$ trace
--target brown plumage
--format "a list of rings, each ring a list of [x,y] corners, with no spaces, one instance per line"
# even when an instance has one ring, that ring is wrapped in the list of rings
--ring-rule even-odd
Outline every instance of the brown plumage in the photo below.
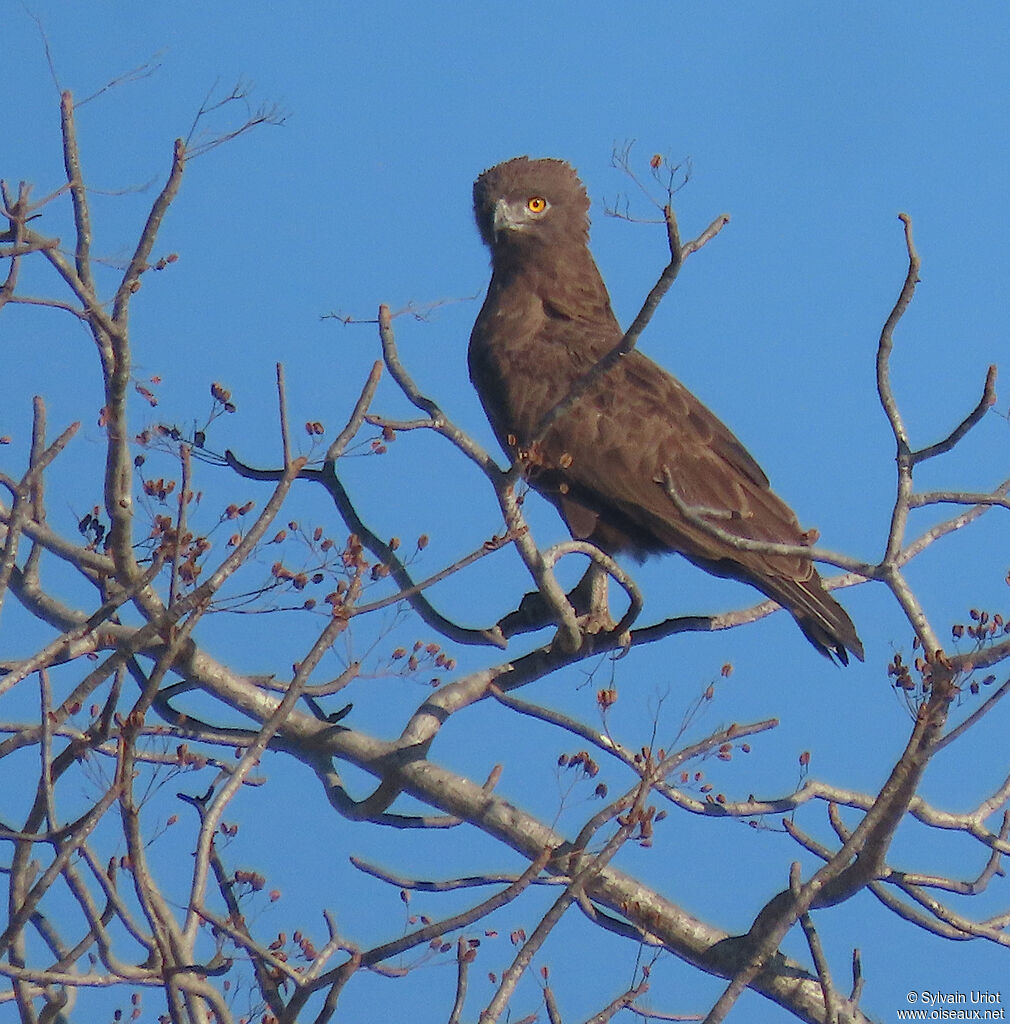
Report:
[[[588,539],[608,553],[627,551],[639,558],[658,552],[678,552],[709,573],[745,581],[789,610],[810,642],[820,651],[847,664],[849,651],[862,660],[863,648],[847,612],[827,593],[810,558],[775,556],[737,550],[679,512],[666,489],[666,469],[682,503],[723,530],[750,539],[799,544],[805,541],[793,511],[772,492],[764,473],[734,435],[677,380],[636,350],[625,356],[554,423],[538,445],[528,446],[542,418],[568,391],[571,385],[619,342],[623,333],[611,309],[608,293],[588,246],[588,195],[572,168],[564,161],[519,157],[485,171],[474,184],[475,215],[482,238],[491,250],[493,272],[487,295],[470,337],[469,372],[499,442],[509,453],[523,452],[531,485],[558,508],[574,537]]]

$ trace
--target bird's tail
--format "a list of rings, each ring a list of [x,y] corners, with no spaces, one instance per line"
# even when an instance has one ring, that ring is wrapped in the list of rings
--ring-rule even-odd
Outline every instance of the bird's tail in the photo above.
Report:
[[[815,570],[808,579],[802,581],[780,577],[763,579],[759,588],[790,612],[806,637],[821,653],[830,658],[835,657],[844,665],[848,664],[849,652],[860,661],[864,661],[864,650],[853,623],[846,611],[826,590],[819,575]]]

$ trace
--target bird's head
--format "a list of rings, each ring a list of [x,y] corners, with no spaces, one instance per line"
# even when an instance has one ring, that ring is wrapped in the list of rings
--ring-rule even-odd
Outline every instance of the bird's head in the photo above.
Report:
[[[494,253],[508,248],[544,245],[587,245],[589,224],[588,211],[590,203],[584,187],[572,167],[564,161],[553,159],[531,159],[521,156],[497,165],[485,171],[474,183],[474,211],[481,237]]]

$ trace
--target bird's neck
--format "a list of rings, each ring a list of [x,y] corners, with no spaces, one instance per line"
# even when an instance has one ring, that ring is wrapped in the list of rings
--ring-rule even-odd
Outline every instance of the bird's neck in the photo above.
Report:
[[[526,296],[533,296],[564,308],[575,305],[588,315],[598,318],[604,310],[610,311],[609,293],[591,253],[586,246],[554,247],[529,246],[520,253],[501,249],[494,252],[491,288],[499,293],[510,292]]]

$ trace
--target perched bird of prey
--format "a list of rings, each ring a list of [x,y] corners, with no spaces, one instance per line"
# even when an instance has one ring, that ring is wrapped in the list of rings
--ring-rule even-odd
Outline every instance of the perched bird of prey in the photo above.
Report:
[[[588,540],[607,553],[628,552],[639,559],[658,552],[677,552],[710,574],[747,582],[788,610],[813,646],[847,665],[849,652],[862,660],[863,649],[850,617],[827,592],[809,557],[772,555],[738,549],[704,528],[707,521],[726,533],[749,539],[800,545],[807,543],[793,512],[771,489],[765,474],[729,429],[675,378],[635,349],[622,357],[537,440],[540,421],[596,362],[621,341],[623,333],[611,309],[608,292],[588,246],[590,201],[575,171],[562,160],[518,157],[486,170],[474,183],[474,209],[479,232],[491,251],[493,277],[470,338],[469,373],[499,442],[508,453],[522,457],[530,484],[558,508],[574,537]]]

